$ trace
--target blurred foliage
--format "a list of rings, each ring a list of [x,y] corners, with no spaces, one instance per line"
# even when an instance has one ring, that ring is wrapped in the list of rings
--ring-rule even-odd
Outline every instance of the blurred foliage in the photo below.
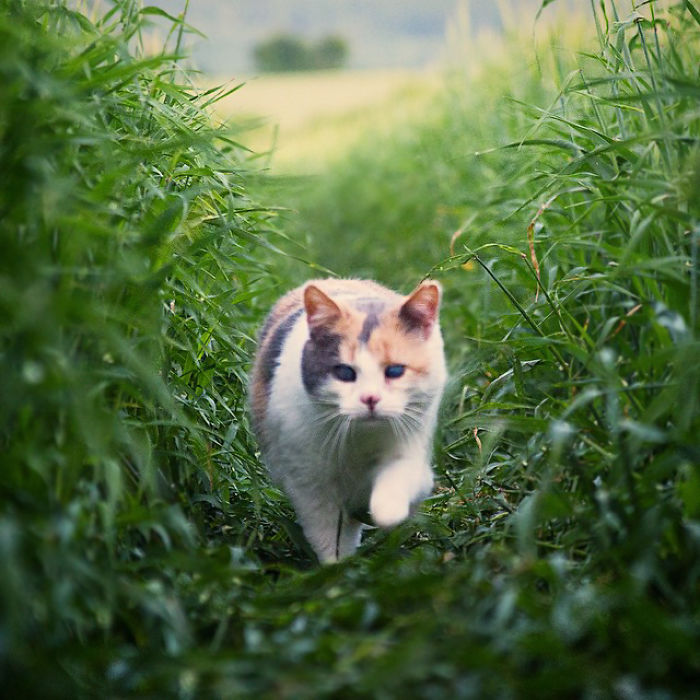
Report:
[[[650,2],[628,17],[611,1],[593,7],[598,46],[573,58],[554,48],[523,66],[521,43],[468,84],[458,74],[426,120],[389,137],[371,135],[321,178],[274,194],[299,211],[280,222],[288,239],[306,238],[319,263],[346,274],[366,274],[408,290],[430,268],[446,287],[443,325],[453,368],[438,450],[438,488],[415,519],[391,532],[371,532],[359,555],[333,567],[314,568],[286,500],[266,481],[247,428],[244,385],[254,331],[267,305],[291,281],[271,212],[254,201],[271,195],[230,130],[212,125],[205,108],[224,92],[196,93],[176,60],[185,20],[175,16],[164,53],[147,58],[140,49],[141,27],[159,10],[123,0],[93,20],[59,2],[0,2],[0,355],[4,372],[0,404],[0,556],[0,689],[15,696],[210,696],[339,697],[694,697],[698,677],[700,542],[698,283],[700,136],[697,63],[700,15],[691,1],[660,9]]]
[[[4,372],[0,408],[0,547],[5,575],[0,584],[0,668],[3,686],[59,695],[78,680],[56,653],[85,647],[87,657],[109,634],[125,643],[181,650],[192,641],[185,605],[171,593],[178,571],[163,561],[196,554],[211,520],[212,502],[227,507],[235,521],[229,541],[253,542],[264,525],[263,507],[238,493],[261,474],[243,425],[245,367],[252,328],[261,313],[255,309],[255,285],[265,272],[253,253],[264,241],[267,215],[246,196],[241,152],[231,131],[213,127],[203,107],[222,91],[197,96],[173,59],[185,24],[175,20],[170,45],[162,55],[137,57],[141,26],[155,10],[124,1],[94,22],[62,3],[3,2],[0,16],[0,356]]]
[[[340,36],[327,36],[314,43],[309,42],[295,35],[281,34],[269,38],[257,44],[253,50],[253,56],[257,69],[263,72],[281,72],[336,69],[342,68],[346,64],[349,53],[348,43]]]

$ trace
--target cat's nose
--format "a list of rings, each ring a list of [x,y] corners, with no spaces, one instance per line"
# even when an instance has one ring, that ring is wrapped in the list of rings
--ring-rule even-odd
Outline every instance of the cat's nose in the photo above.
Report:
[[[360,401],[364,404],[369,408],[370,412],[373,412],[376,406],[380,400],[380,397],[374,394],[362,394],[360,397]]]

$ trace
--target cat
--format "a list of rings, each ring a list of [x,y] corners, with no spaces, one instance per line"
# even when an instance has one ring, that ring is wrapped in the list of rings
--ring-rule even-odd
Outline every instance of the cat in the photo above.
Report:
[[[316,279],[286,294],[273,307],[262,328],[250,382],[252,422],[264,460],[273,479],[282,486],[292,502],[305,535],[321,563],[334,562],[355,552],[366,524],[387,528],[402,522],[432,490],[433,480],[430,458],[438,408],[447,377],[439,318],[441,287],[436,281],[424,281],[407,298],[373,281],[346,279]]]

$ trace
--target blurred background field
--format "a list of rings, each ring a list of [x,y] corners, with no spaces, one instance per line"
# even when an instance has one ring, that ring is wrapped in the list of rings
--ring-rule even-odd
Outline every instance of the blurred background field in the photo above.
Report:
[[[208,30],[206,42],[192,38],[193,59],[206,79],[205,85],[246,86],[214,104],[216,116],[250,127],[245,144],[258,154],[269,154],[275,173],[300,174],[316,172],[350,149],[358,136],[371,132],[386,134],[438,111],[434,102],[444,93],[451,74],[466,82],[474,79],[488,66],[503,63],[503,56],[519,50],[526,58],[522,66],[510,59],[509,70],[517,66],[511,80],[517,82],[517,74],[536,65],[538,45],[550,42],[555,24],[557,41],[573,50],[586,23],[580,4],[563,2],[536,22],[537,1],[505,0],[499,3],[470,3],[465,0],[433,3],[387,3],[354,5],[340,2],[335,11],[313,0],[282,7],[272,1],[253,12],[245,2],[236,10],[213,0],[191,9],[190,19]],[[318,36],[324,31],[347,41],[349,66],[342,69],[269,73],[255,66],[251,56],[255,45],[251,37],[299,37]],[[244,37],[248,55],[240,53],[240,47],[228,53],[232,38]],[[206,58],[215,50],[218,61]],[[220,37],[218,42],[209,38],[211,32]],[[206,4],[213,12],[203,12]]]
[[[695,2],[581,3],[575,20],[569,3],[471,3],[492,18],[477,30],[466,3],[196,3],[0,2],[0,359],[4,371],[0,403],[0,690],[9,697],[144,697],[695,698],[700,670],[700,457],[698,303],[700,219],[700,10]],[[280,292],[318,274],[369,276],[407,292],[427,274],[440,280],[445,290],[442,319],[452,377],[435,446],[436,488],[415,518],[391,532],[370,531],[359,554],[338,565],[318,569],[284,496],[269,482],[248,427],[245,384],[259,323]],[[424,36],[412,53],[406,45],[350,60],[346,71],[264,76],[247,63],[255,43],[280,30],[303,32],[303,6],[324,18],[305,40],[342,28],[367,27],[366,11]],[[234,46],[216,60],[204,54],[187,22]],[[373,40],[380,49],[388,34],[385,25]],[[236,43],[232,27],[250,36]]]
[[[295,174],[317,172],[333,158],[345,152],[356,137],[371,125],[390,129],[425,111],[441,86],[442,74],[438,72],[376,69],[359,71],[319,71],[255,76],[245,81],[240,89],[215,104],[216,113],[219,118],[248,126],[245,143],[256,154],[269,157],[267,165],[277,173]]]

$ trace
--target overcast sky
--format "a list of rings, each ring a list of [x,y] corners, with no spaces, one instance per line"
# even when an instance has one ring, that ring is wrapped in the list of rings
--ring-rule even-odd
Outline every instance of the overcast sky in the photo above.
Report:
[[[276,33],[289,32],[314,40],[329,34],[341,35],[348,42],[350,49],[350,66],[358,68],[419,68],[440,61],[444,56],[446,26],[455,22],[459,6],[469,8],[470,28],[473,33],[487,27],[500,28],[499,5],[529,6],[533,20],[539,0],[514,0],[498,3],[493,0],[352,0],[190,0],[188,22],[207,35],[207,40],[191,37],[189,46],[196,63],[207,72],[221,74],[245,73],[252,69],[252,50],[256,43]],[[184,0],[157,0],[157,4],[175,15],[183,10]]]

